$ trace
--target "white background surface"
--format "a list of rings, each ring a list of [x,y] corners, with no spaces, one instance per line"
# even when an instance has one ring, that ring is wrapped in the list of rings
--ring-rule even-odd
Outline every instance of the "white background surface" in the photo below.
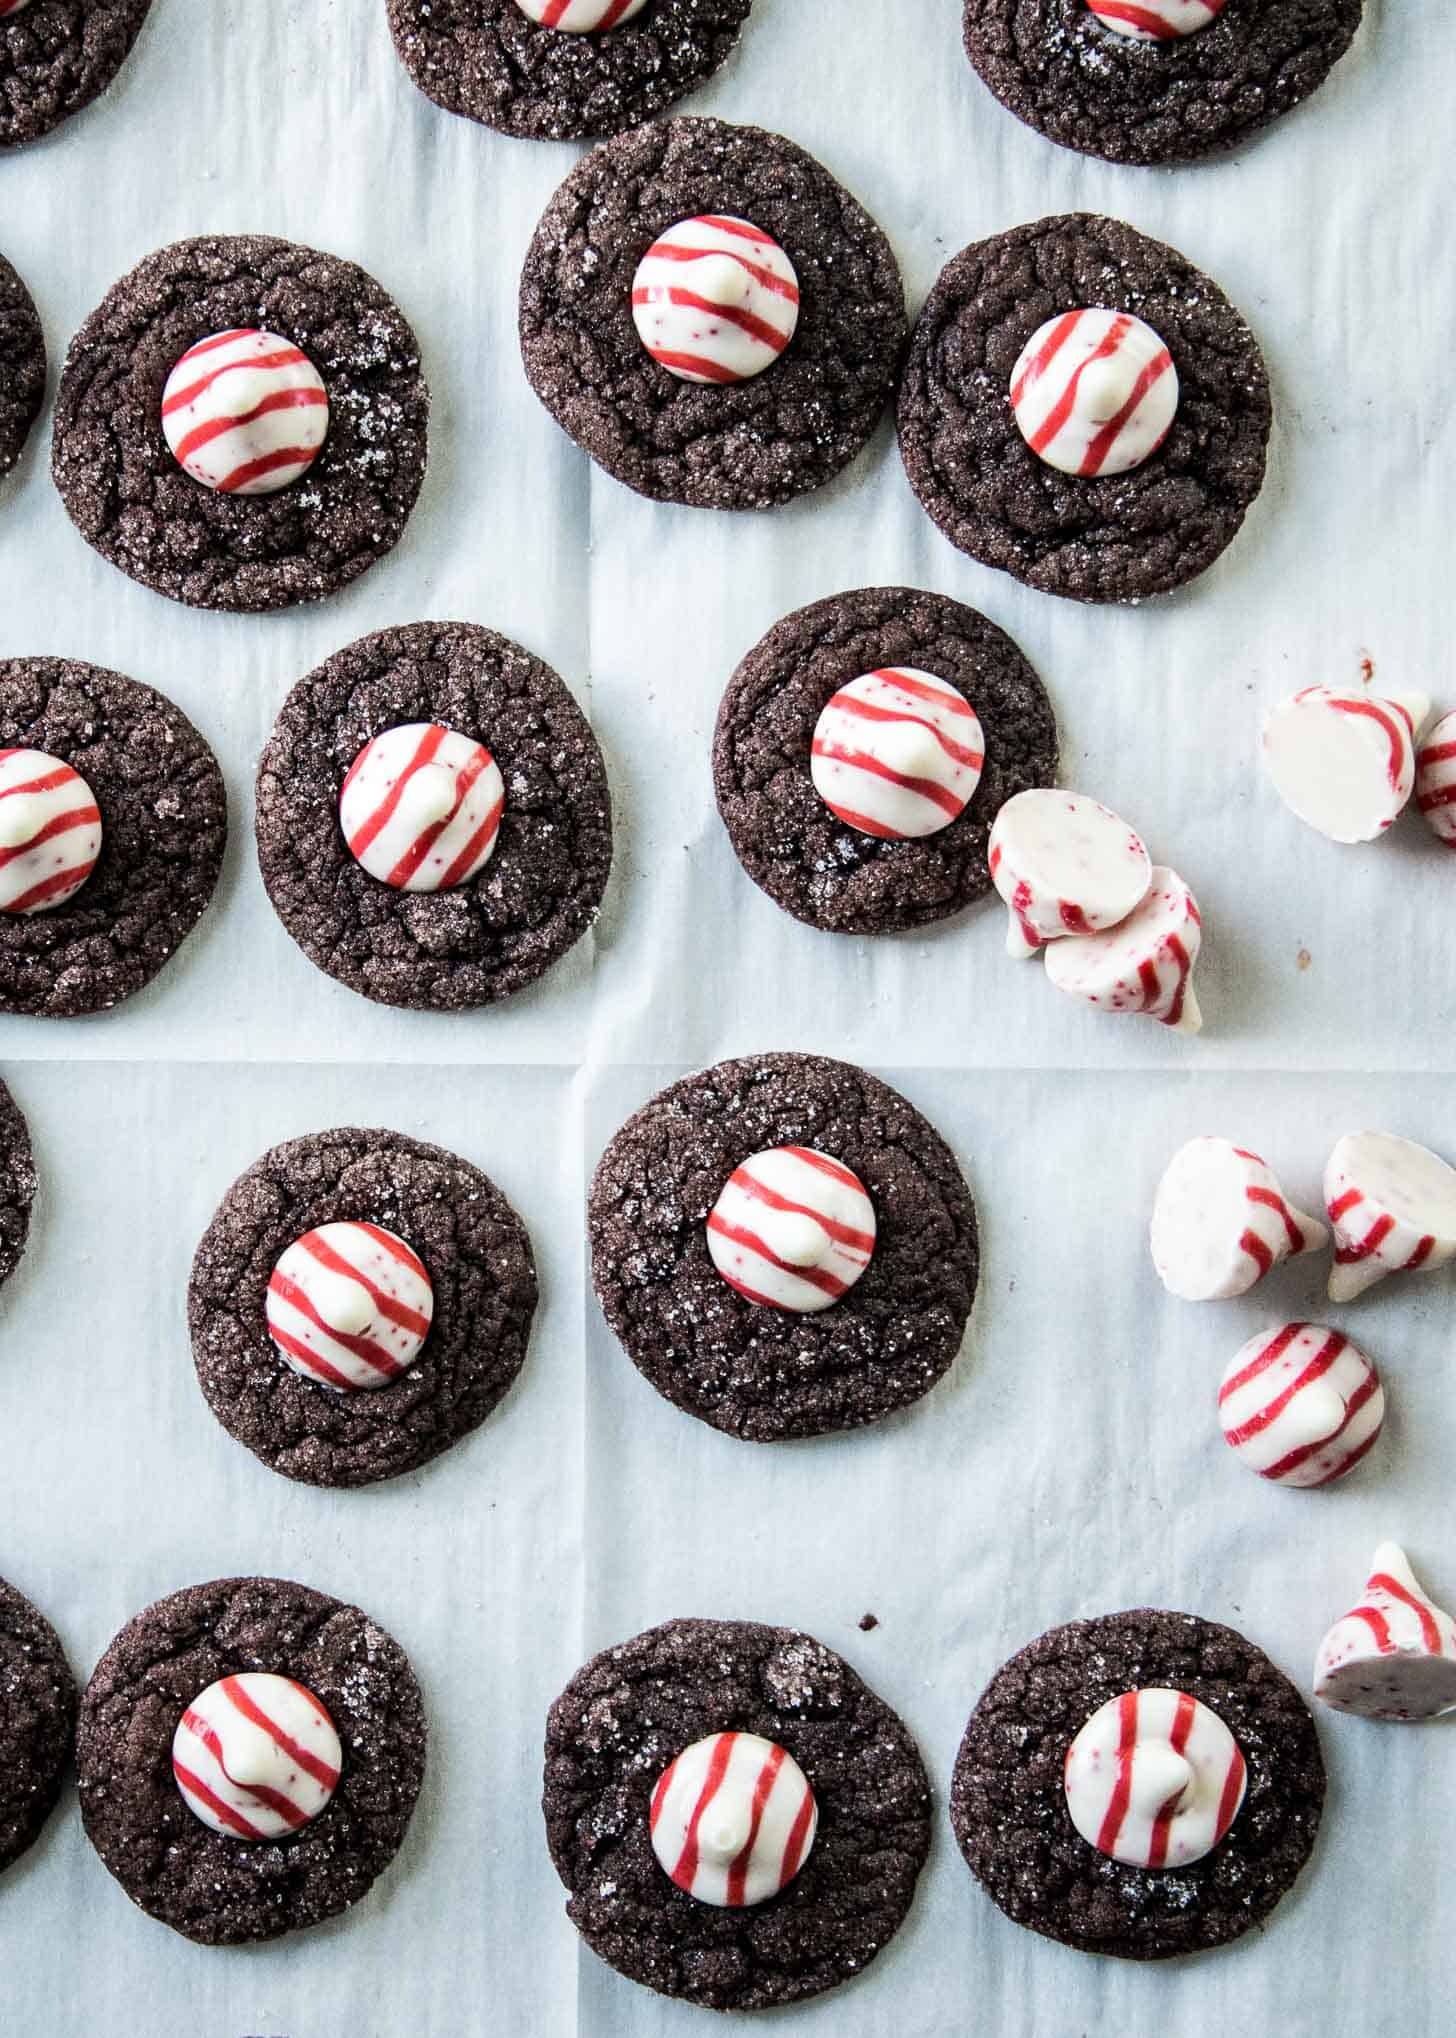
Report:
[[[537,1803],[544,1708],[587,1654],[671,1614],[745,1615],[802,1625],[845,1653],[915,1731],[937,1790],[935,1845],[909,1924],[863,1980],[773,2024],[828,2033],[997,2034],[1448,2031],[1456,1734],[1321,1718],[1331,1796],[1315,1861],[1267,1931],[1219,1954],[1154,1969],[1076,1956],[1009,1925],[966,1875],[942,1814],[950,1767],[969,1706],[1003,1657],[1057,1620],[1150,1601],[1234,1621],[1303,1684],[1320,1632],[1352,1600],[1378,1538],[1403,1536],[1436,1596],[1456,1602],[1451,1277],[1384,1285],[1338,1320],[1383,1363],[1393,1408],[1386,1439],[1345,1489],[1288,1495],[1248,1477],[1217,1440],[1211,1402],[1223,1362],[1256,1327],[1319,1309],[1320,1264],[1290,1266],[1245,1302],[1192,1309],[1162,1295],[1142,1235],[1157,1173],[1183,1137],[1215,1130],[1258,1145],[1306,1205],[1336,1136],[1371,1123],[1456,1151],[1452,864],[1413,817],[1373,849],[1335,850],[1284,814],[1254,763],[1261,708],[1302,682],[1350,679],[1367,651],[1383,679],[1454,703],[1451,502],[1450,38],[1438,0],[1370,1],[1360,39],[1319,96],[1231,161],[1158,175],[1064,154],[999,111],[960,56],[957,0],[759,0],[739,58],[690,107],[786,131],[821,156],[886,226],[917,309],[943,261],[972,238],[1057,210],[1102,209],[1176,244],[1229,290],[1265,346],[1278,410],[1268,483],[1231,553],[1183,594],[1137,612],[1058,604],[958,556],[921,516],[887,426],[845,479],[788,510],[750,520],[651,508],[592,470],[530,396],[514,344],[515,278],[535,218],[578,151],[509,141],[431,108],[395,64],[380,0],[161,0],[113,92],[45,143],[0,163],[0,243],[36,294],[54,359],[105,288],[153,247],[198,231],[272,230],[362,261],[396,296],[419,332],[434,396],[430,477],[401,547],[340,599],[278,618],[228,618],[175,608],[106,567],[74,533],[49,482],[44,426],[0,496],[0,651],[92,658],[177,698],[219,751],[234,834],[217,902],[176,963],[126,1008],[86,1023],[0,1022],[0,1065],[31,1121],[44,1186],[29,1254],[0,1302],[0,1569],[51,1615],[82,1677],[123,1620],[167,1590],[230,1571],[283,1572],[364,1604],[405,1643],[425,1687],[434,1735],[424,1797],[399,1862],[352,1917],[260,1950],[197,1949],[135,1912],[84,1843],[73,1795],[0,1888],[0,2027],[57,2037],[444,2038],[485,2032],[647,2038],[706,2029],[705,2015],[636,1990],[580,1949],[544,1848]],[[1004,956],[993,906],[928,935],[852,943],[799,928],[742,877],[713,811],[706,752],[719,693],[737,659],[781,613],[851,585],[906,580],[967,599],[1013,633],[1048,683],[1063,725],[1066,778],[1118,806],[1195,886],[1207,919],[1201,1040],[1085,1012]],[[985,1275],[966,1352],[930,1399],[867,1434],[765,1451],[675,1414],[638,1378],[600,1322],[582,1263],[582,1196],[591,1165],[622,1117],[680,1068],[771,1045],[844,1054],[895,1080],[951,1140],[979,1196]],[[292,680],[366,630],[434,616],[488,622],[552,662],[594,717],[619,796],[617,867],[597,936],[507,1009],[447,1020],[373,1008],[314,972],[272,917],[251,852],[255,756]],[[524,1214],[542,1267],[543,1302],[524,1375],[485,1429],[421,1475],[337,1497],[276,1478],[214,1425],[195,1387],[183,1321],[190,1253],[227,1183],[274,1140],[339,1122],[390,1123],[483,1164]]]

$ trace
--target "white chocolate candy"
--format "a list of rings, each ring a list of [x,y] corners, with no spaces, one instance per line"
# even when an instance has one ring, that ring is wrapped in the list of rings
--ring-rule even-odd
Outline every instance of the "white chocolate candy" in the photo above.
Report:
[[[1191,1140],[1174,1155],[1157,1189],[1149,1239],[1155,1268],[1169,1293],[1189,1301],[1228,1299],[1247,1292],[1277,1264],[1290,1257],[1322,1248],[1329,1238],[1325,1226],[1290,1205],[1263,1158],[1222,1138],[1204,1137]]]
[[[69,764],[47,753],[28,748],[0,749],[0,912],[25,917],[55,909],[79,890],[94,870],[102,842],[102,819],[91,787]]]
[[[1066,1752],[1064,1782],[1068,1813],[1086,1843],[1115,1860],[1144,1869],[1178,1869],[1205,1857],[1223,1840],[1241,1807],[1247,1782],[1244,1758],[1228,1727],[1213,1711],[1187,1693],[1156,1686],[1127,1692],[1103,1705],[1083,1726]]]
[[[412,723],[387,729],[367,743],[354,759],[339,796],[340,825],[351,854],[373,878],[410,893],[432,892],[462,885],[482,869],[494,853],[505,803],[503,777],[489,750],[475,739],[435,723]]]
[[[1113,929],[1051,941],[1045,948],[1045,970],[1056,987],[1105,1011],[1143,1014],[1191,1035],[1201,1030],[1201,1016],[1191,977],[1201,949],[1201,915],[1189,887],[1171,868],[1154,866],[1149,891],[1133,912]]]
[[[1416,775],[1416,737],[1430,710],[1425,694],[1380,695],[1311,685],[1278,704],[1266,719],[1263,735],[1264,761],[1280,798],[1300,820],[1336,842],[1348,844],[1372,840],[1390,828],[1410,798]]]
[[[773,364],[792,340],[799,317],[799,288],[793,264],[778,243],[751,222],[729,215],[706,215],[679,221],[648,249],[634,276],[631,310],[638,335],[650,355],[675,376],[692,382],[726,384],[755,377]]]
[[[817,1827],[817,1805],[801,1767],[782,1747],[750,1732],[724,1732],[702,1739],[682,1751],[658,1779],[650,1804],[650,1839],[657,1860],[675,1884],[700,1901],[719,1907],[753,1906],[775,1895],[797,1875],[813,1845]]]
[[[985,759],[982,727],[970,703],[954,686],[916,667],[883,668],[854,679],[832,696],[820,716],[812,740],[811,775],[816,791],[839,820],[862,833],[885,839],[918,839],[937,832],[959,817],[977,788]]]
[[[1153,329],[1136,316],[1098,308],[1067,311],[1046,321],[1030,338],[1014,366],[1009,398],[1021,437],[1040,460],[1059,471],[1085,478],[1123,473],[1142,464],[1162,442],[1171,427],[1178,404],[1178,377],[1165,343]]]
[[[1417,756],[1416,798],[1419,810],[1434,833],[1445,843],[1456,846],[1456,710],[1442,716],[1428,731]]]
[[[533,21],[543,26],[572,34],[591,34],[605,32],[631,19],[642,11],[647,0],[516,0],[517,6]]]
[[[1199,32],[1212,24],[1222,11],[1227,0],[1087,0],[1088,9],[1108,28],[1123,37],[1148,42],[1174,40]]]
[[[330,405],[321,375],[302,350],[280,335],[254,329],[235,329],[203,340],[179,358],[165,385],[162,402],[162,430],[175,459],[193,479],[218,492],[247,495],[273,493],[298,480],[312,464],[327,437]]]
[[[1319,1649],[1314,1670],[1314,1694],[1335,1709],[1382,1721],[1403,1722],[1424,1720],[1456,1710],[1456,1622],[1428,1598],[1417,1581],[1402,1548],[1389,1541],[1377,1548],[1362,1603],[1331,1626]]]
[[[327,1806],[339,1782],[343,1759],[339,1736],[326,1710],[309,1690],[289,1678],[271,1673],[247,1672],[224,1677],[203,1690],[186,1709],[173,1735],[172,1762],[175,1780],[190,1810],[213,1831],[241,1841],[278,1840],[312,1823]]]
[[[1124,921],[1149,893],[1153,868],[1146,848],[1132,829],[1108,808],[1083,795],[1051,789],[1033,789],[1017,795],[1001,807],[991,830],[988,849],[989,867],[996,889],[1010,909],[1007,950],[1015,958],[1031,957],[1043,943],[1067,936],[1101,932]]]
[[[877,1223],[871,1201],[857,1176],[835,1159],[805,1147],[788,1146],[755,1153],[732,1172],[707,1220],[707,1247],[719,1275],[748,1300],[797,1313],[815,1313],[831,1306],[860,1278],[872,1258]]]
[[[1363,1132],[1345,1136],[1337,1143],[1326,1166],[1323,1185],[1327,1213],[1335,1235],[1336,1253],[1328,1290],[1331,1301],[1347,1303],[1390,1273],[1436,1269],[1456,1257],[1456,1171],[1428,1149],[1392,1134]]]
[[[433,1313],[433,1289],[427,1270],[407,1244],[393,1233],[373,1223],[345,1221],[325,1224],[303,1235],[281,1254],[270,1279],[266,1306],[267,1330],[285,1361],[298,1374],[339,1390],[383,1388],[404,1373],[417,1357],[429,1331]]]
[[[1317,1324],[1295,1323],[1257,1334],[1242,1347],[1227,1367],[1219,1392],[1219,1419],[1225,1440],[1249,1468],[1273,1482],[1301,1488],[1323,1486],[1346,1476],[1374,1445],[1384,1424],[1385,1396],[1373,1362],[1338,1332]]]

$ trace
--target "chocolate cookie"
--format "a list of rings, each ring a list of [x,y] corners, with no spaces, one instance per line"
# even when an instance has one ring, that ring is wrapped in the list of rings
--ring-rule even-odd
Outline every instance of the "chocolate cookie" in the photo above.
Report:
[[[972,245],[946,265],[916,324],[898,402],[900,446],[907,474],[925,510],[957,548],[1045,592],[1088,601],[1132,601],[1177,587],[1205,570],[1232,540],[1262,483],[1272,414],[1267,377],[1258,345],[1241,317],[1211,281],[1175,251],[1114,220],[1082,214],[1049,218]],[[1023,438],[1009,397],[1014,373],[1026,344],[1045,323],[1084,306],[1138,317],[1164,342],[1177,376],[1177,410],[1162,442],[1129,471],[1063,472],[1040,457]]]
[[[646,0],[645,8],[596,33],[566,32],[545,23],[564,0],[534,0],[537,19],[515,0],[387,0],[389,22],[400,59],[416,84],[437,105],[517,137],[558,140],[615,133],[650,120],[708,80],[732,54],[753,0]],[[607,13],[606,1],[573,0],[577,17]]]
[[[16,464],[42,403],[46,383],[47,361],[43,332],[34,301],[20,276],[4,257],[0,255],[0,479]]]
[[[467,624],[419,624],[383,631],[345,648],[296,685],[285,701],[259,765],[256,816],[258,854],[265,886],[285,927],[316,967],[372,1000],[403,1007],[460,1010],[496,1002],[530,984],[573,945],[595,920],[609,874],[612,854],[611,806],[603,759],[591,728],[561,679],[541,661],[492,631]],[[364,746],[386,732],[423,724],[442,726],[488,749],[501,777],[497,829],[488,862],[436,891],[407,889],[402,867],[381,880],[357,860],[341,824],[340,792]]]
[[[419,1468],[478,1427],[506,1393],[524,1362],[538,1291],[531,1245],[519,1217],[488,1177],[464,1160],[440,1148],[385,1130],[342,1128],[288,1141],[265,1154],[229,1188],[197,1249],[189,1285],[188,1316],[198,1380],[214,1413],[226,1429],[271,1468],[295,1480],[328,1487],[359,1487]],[[417,1359],[385,1386],[347,1391],[304,1376],[287,1365],[269,1330],[270,1281],[284,1251],[317,1227],[338,1223],[381,1226],[421,1260],[433,1295],[433,1316]]]
[[[99,853],[84,882],[48,906],[18,907],[21,864],[13,856],[0,874],[0,895],[10,902],[0,916],[0,1011],[36,1016],[71,1017],[106,1010],[149,984],[195,926],[211,899],[220,872],[227,834],[226,792],[217,761],[203,737],[173,703],[147,686],[98,666],[51,658],[0,659],[0,748],[41,751],[84,781],[57,805],[84,815],[88,788],[101,829]],[[89,831],[74,830],[50,844],[57,857],[87,856]],[[0,771],[21,772],[15,786],[28,782],[18,759]]]
[[[39,139],[105,91],[129,54],[150,8],[151,0],[31,0],[0,20],[0,151]]]
[[[980,1260],[975,1206],[952,1153],[928,1122],[899,1094],[858,1067],[821,1057],[775,1053],[728,1061],[671,1085],[635,1114],[614,1137],[597,1166],[588,1201],[593,1279],[606,1318],[639,1370],[670,1402],[729,1434],[759,1442],[866,1425],[921,1397],[944,1375],[958,1352],[976,1288]],[[707,1221],[735,1170],[756,1154],[786,1145],[813,1150],[857,1177],[873,1208],[874,1246],[865,1269],[832,1305],[807,1314],[750,1299],[718,1272],[709,1251]]]
[[[758,129],[696,118],[659,123],[601,145],[572,171],[544,213],[526,257],[520,295],[520,335],[527,374],[538,396],[572,439],[613,476],[654,500],[721,509],[766,509],[824,484],[863,449],[886,405],[904,347],[904,286],[884,233],[830,173],[792,142]],[[777,243],[797,276],[798,315],[793,337],[771,365],[740,380],[684,381],[646,350],[633,321],[633,291],[638,265],[663,234],[683,221],[746,221]]]
[[[1027,788],[1054,784],[1059,759],[1055,718],[1043,686],[1012,640],[978,612],[943,597],[907,588],[859,589],[817,602],[777,623],[735,670],[722,699],[713,746],[713,773],[719,811],[744,870],[788,913],[825,931],[865,934],[930,924],[962,909],[991,889],[986,847],[991,825],[1004,801]],[[841,688],[886,668],[902,668],[949,683],[969,702],[979,726],[982,763],[974,792],[952,821],[919,838],[887,836],[848,823],[820,797],[809,771],[820,716]],[[884,722],[866,724],[871,740]]]
[[[1263,1921],[1295,1881],[1313,1846],[1324,1798],[1324,1770],[1313,1720],[1298,1691],[1257,1647],[1229,1628],[1186,1614],[1142,1609],[1063,1625],[1023,1649],[996,1673],[971,1716],[951,1780],[951,1822],[967,1863],[998,1906],[1014,1921],[1076,1948],[1134,1959],[1154,1959],[1224,1945]],[[1205,1856],[1176,1868],[1153,1870],[1109,1857],[1081,1837],[1068,1812],[1063,1772],[1070,1744],[1097,1709],[1127,1692],[1152,1687],[1182,1691],[1211,1709],[1231,1732],[1246,1764],[1246,1796],[1225,1837]]]
[[[77,1691],[58,1636],[37,1609],[8,1583],[0,1579],[0,1872],[7,1868],[32,1845],[59,1797],[63,1774],[71,1758],[76,1727]]]
[[[573,1677],[548,1716],[543,1806],[551,1857],[571,1896],[566,1911],[593,1950],[622,1974],[667,1995],[719,2010],[753,2010],[801,2002],[856,1975],[892,1938],[908,1911],[929,1844],[929,1786],[920,1756],[905,1726],[840,1657],[806,1634],[744,1621],[675,1620],[598,1655]],[[721,1907],[688,1895],[658,1863],[649,1831],[655,1784],[684,1748],[708,1736],[752,1733],[786,1750],[801,1768],[817,1806],[817,1830],[794,1878],[763,1902]]]
[[[0,1081],[0,1286],[8,1279],[18,1265],[28,1238],[31,1211],[38,1185],[27,1122],[7,1086]]]
[[[1058,144],[1128,165],[1178,163],[1232,147],[1312,94],[1348,47],[1361,20],[1362,0],[1204,0],[1143,0],[1136,6],[1112,0],[965,0],[964,39],[970,62],[992,92],[1017,117]],[[1145,25],[1144,36],[1115,30],[1113,20]],[[1194,33],[1169,24],[1196,20]]]
[[[211,1945],[264,1940],[326,1920],[356,1903],[390,1863],[403,1840],[420,1788],[425,1764],[426,1722],[421,1692],[402,1648],[364,1612],[301,1584],[270,1578],[231,1578],[191,1587],[162,1599],[133,1618],[110,1643],[83,1694],[77,1748],[81,1805],[87,1835],[107,1868],[142,1910],[192,1940]],[[213,1830],[192,1808],[173,1769],[173,1739],[185,1714],[216,1681],[258,1673],[294,1679],[327,1711],[342,1750],[336,1783],[321,1813],[285,1838],[258,1840]]]
[[[150,256],[111,289],[71,342],[57,396],[52,462],[55,481],[76,528],[100,554],[144,586],[191,606],[238,611],[268,611],[326,597],[350,583],[396,545],[423,483],[429,398],[414,334],[396,304],[370,276],[350,262],[275,238],[211,236],[180,242]],[[221,486],[207,486],[182,468],[162,432],[163,393],[182,356],[216,338],[275,335],[313,364],[327,397],[327,435],[301,477],[271,493],[248,493],[259,477],[242,466]],[[271,406],[257,403],[241,420],[254,423]]]

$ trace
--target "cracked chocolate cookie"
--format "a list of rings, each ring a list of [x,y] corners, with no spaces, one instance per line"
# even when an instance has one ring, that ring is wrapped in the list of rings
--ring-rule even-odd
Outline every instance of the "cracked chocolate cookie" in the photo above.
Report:
[[[30,1216],[38,1186],[28,1126],[8,1087],[0,1081],[0,1285],[7,1281],[20,1261],[28,1239]]]
[[[571,1896],[566,1911],[593,1950],[626,1977],[667,1995],[717,2010],[747,2011],[801,2002],[857,1975],[894,1935],[909,1909],[929,1844],[930,1791],[921,1758],[902,1721],[841,1658],[808,1635],[747,1621],[671,1620],[597,1656],[576,1675],[549,1711],[543,1806],[551,1857]]]
[[[1146,165],[1179,163],[1233,147],[1313,93],[1348,47],[1361,20],[1362,0],[965,0],[964,39],[969,61],[993,94],[1023,122],[1065,147],[1120,163]]]
[[[0,481],[15,466],[40,409],[45,391],[47,360],[43,332],[34,301],[20,276],[6,259],[0,255]]]
[[[610,474],[652,500],[721,509],[766,509],[826,483],[864,449],[889,399],[905,342],[904,291],[893,253],[881,229],[827,170],[789,140],[763,131],[700,118],[651,125],[598,146],[566,179],[545,212],[526,256],[520,293],[520,336],[527,375],[541,400],[571,438]]]
[[[602,754],[589,724],[561,679],[546,664],[494,632],[473,625],[423,623],[379,632],[344,649],[296,685],[285,702],[259,765],[256,814],[257,849],[265,887],[287,931],[318,969],[381,1004],[460,1011],[499,1001],[533,982],[591,928],[612,866],[611,803]]]
[[[1178,587],[1206,570],[1233,539],[1263,481],[1272,407],[1263,359],[1250,329],[1217,286],[1177,252],[1114,220],[1083,214],[1048,218],[974,244],[946,265],[915,325],[898,402],[899,437],[906,472],[923,507],[957,549],[1042,591],[1081,600],[1131,602]]]
[[[785,911],[824,931],[864,934],[928,925],[962,909],[991,889],[987,841],[996,813],[1013,794],[1055,782],[1059,754],[1054,713],[1040,680],[1011,639],[978,612],[941,596],[906,588],[870,588],[824,599],[779,621],[738,666],[722,698],[712,751],[717,804],[738,858],[751,878]]]
[[[63,1775],[72,1755],[77,1713],[77,1691],[58,1636],[38,1610],[12,1586],[0,1579],[0,1872],[7,1868],[33,1844],[59,1797]]]
[[[930,1124],[897,1092],[856,1066],[816,1056],[774,1053],[725,1062],[661,1091],[617,1132],[597,1165],[588,1201],[593,1280],[606,1319],[638,1369],[669,1402],[721,1430],[750,1441],[772,1441],[866,1425],[921,1397],[943,1376],[958,1353],[980,1269],[976,1210],[953,1154]]]
[[[188,1293],[188,1318],[199,1385],[219,1422],[269,1467],[297,1481],[329,1487],[359,1487],[419,1468],[477,1428],[503,1398],[524,1362],[538,1293],[531,1243],[518,1215],[486,1175],[455,1154],[390,1131],[340,1128],[291,1140],[265,1154],[230,1187],[196,1250]]]
[[[1314,1724],[1300,1693],[1257,1647],[1229,1628],[1183,1613],[1142,1609],[1063,1625],[1023,1649],[997,1672],[972,1713],[952,1776],[951,1822],[966,1861],[995,1903],[1014,1921],[1075,1948],[1133,1959],[1158,1959],[1226,1944],[1263,1922],[1292,1885],[1313,1848],[1324,1799],[1324,1771]]]
[[[36,141],[107,90],[130,52],[150,8],[151,0],[7,0],[0,7],[0,151]]]
[[[180,242],[150,256],[112,288],[72,341],[61,376],[53,435],[52,474],[72,521],[95,550],[139,583],[190,606],[254,613],[321,599],[348,585],[397,544],[418,495],[426,467],[429,398],[415,336],[393,299],[358,266],[269,236],[213,236]]]
[[[98,666],[51,658],[0,659],[0,794],[6,810],[7,845],[0,855],[0,1012],[67,1018],[108,1009],[148,985],[195,926],[214,895],[227,835],[226,791],[216,757],[180,709],[149,687]]]
[[[516,137],[557,140],[616,133],[650,120],[706,82],[732,55],[753,0],[387,0],[390,27],[400,59],[416,85],[437,105]]]
[[[393,1859],[404,1838],[423,1778],[427,1732],[422,1695],[404,1651],[366,1613],[301,1584],[270,1578],[231,1578],[186,1588],[141,1611],[113,1638],[83,1694],[77,1748],[81,1805],[87,1835],[105,1865],[138,1907],[188,1938],[208,1946],[264,1940],[327,1920],[358,1902]]]

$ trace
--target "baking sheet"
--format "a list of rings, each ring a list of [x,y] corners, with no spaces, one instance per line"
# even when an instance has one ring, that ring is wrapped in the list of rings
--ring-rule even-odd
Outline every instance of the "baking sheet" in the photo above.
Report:
[[[1404,1536],[1435,1595],[1456,1602],[1450,1276],[1379,1288],[1340,1319],[1384,1364],[1393,1407],[1386,1441],[1347,1489],[1291,1496],[1243,1475],[1215,1436],[1211,1399],[1225,1358],[1262,1323],[1319,1310],[1318,1262],[1288,1267],[1245,1302],[1199,1310],[1166,1299],[1145,1257],[1144,1222],[1158,1171],[1183,1137],[1214,1130],[1257,1142],[1307,1204],[1333,1139],[1368,1122],[1456,1151],[1450,863],[1414,820],[1366,852],[1327,846],[1283,813],[1254,763],[1260,710],[1301,682],[1351,677],[1367,652],[1386,681],[1455,701],[1448,343],[1456,315],[1445,178],[1455,66],[1436,5],[1368,2],[1361,38],[1318,98],[1236,159],[1163,176],[1082,161],[1025,132],[985,95],[959,57],[956,0],[760,0],[740,57],[693,106],[792,133],[856,190],[889,231],[917,306],[945,258],[975,236],[1056,210],[1104,209],[1172,242],[1214,274],[1253,322],[1269,359],[1279,417],[1266,487],[1233,551],[1182,595],[1133,613],[1039,598],[951,551],[914,504],[885,428],[846,479],[787,511],[748,520],[652,508],[591,470],[529,395],[514,346],[515,276],[535,218],[578,151],[508,142],[432,109],[396,67],[378,0],[161,0],[109,98],[1,170],[4,248],[37,295],[54,357],[106,287],[153,246],[202,230],[276,230],[362,261],[397,297],[419,331],[434,395],[430,478],[398,552],[320,609],[252,620],[193,614],[132,585],[83,546],[49,484],[42,434],[0,494],[0,627],[6,652],[84,656],[158,685],[186,707],[221,755],[234,834],[216,906],[152,990],[104,1019],[47,1025],[0,1019],[0,1065],[31,1120],[45,1185],[31,1250],[0,1302],[0,1569],[50,1613],[83,1676],[122,1620],[167,1590],[231,1570],[281,1571],[364,1603],[405,1643],[424,1683],[434,1732],[424,1798],[399,1863],[353,1917],[266,1948],[208,1953],[137,1914],[84,1843],[73,1797],[0,1887],[0,2027],[57,2034],[455,2038],[476,2031],[644,2038],[704,2029],[703,2015],[636,1990],[579,1948],[544,1848],[537,1803],[544,1708],[586,1654],[673,1613],[791,1621],[839,1648],[908,1719],[942,1804],[965,1713],[1000,1660],[1052,1622],[1141,1601],[1183,1606],[1240,1625],[1299,1680],[1382,1535]],[[735,661],[782,612],[864,580],[922,583],[979,605],[1022,644],[1054,695],[1070,780],[1119,805],[1196,887],[1208,925],[1200,1041],[1084,1012],[1005,959],[993,906],[933,934],[855,943],[798,928],[742,877],[713,812],[706,754],[719,692]],[[983,1210],[986,1272],[966,1352],[930,1400],[865,1434],[759,1452],[678,1416],[640,1381],[599,1320],[583,1268],[581,1202],[590,1165],[625,1114],[681,1069],[768,1045],[844,1054],[896,1081],[960,1153]],[[619,805],[618,865],[598,932],[531,992],[495,1011],[451,1020],[372,1008],[314,972],[271,915],[251,855],[251,770],[286,687],[337,647],[384,625],[443,615],[493,624],[552,662],[588,708],[606,749]],[[437,1138],[488,1169],[526,1218],[543,1271],[543,1303],[524,1375],[484,1430],[430,1469],[372,1492],[330,1497],[271,1476],[212,1422],[193,1382],[182,1307],[190,1253],[223,1188],[273,1140],[351,1120]],[[1288,2031],[1442,2033],[1456,1902],[1443,1866],[1455,1795],[1450,1730],[1385,1731],[1324,1715],[1330,1811],[1313,1865],[1263,1936],[1167,1970],[1087,1960],[1012,1928],[970,1882],[942,1819],[910,1922],[867,1976],[774,2025],[869,2034]]]

